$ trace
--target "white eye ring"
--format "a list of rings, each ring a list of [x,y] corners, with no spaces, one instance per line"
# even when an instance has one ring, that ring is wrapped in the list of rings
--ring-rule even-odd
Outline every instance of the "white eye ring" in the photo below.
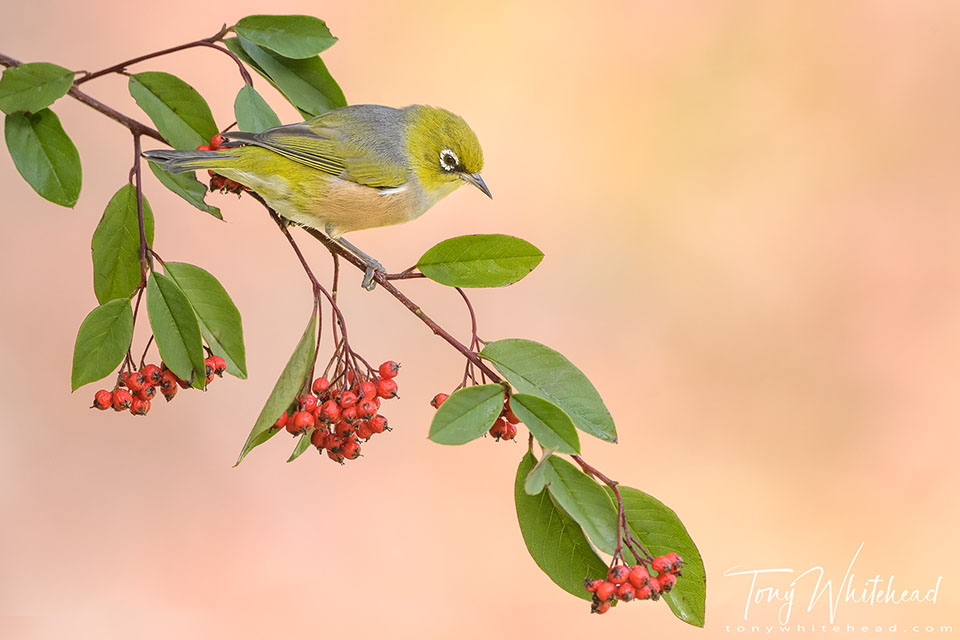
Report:
[[[459,160],[456,154],[451,149],[444,149],[439,153],[441,167],[448,172],[454,171],[459,164]]]

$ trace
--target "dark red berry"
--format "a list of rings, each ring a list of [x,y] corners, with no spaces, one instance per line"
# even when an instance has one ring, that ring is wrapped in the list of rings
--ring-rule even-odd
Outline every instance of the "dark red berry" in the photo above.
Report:
[[[361,448],[359,442],[353,438],[349,438],[344,443],[341,449],[341,454],[347,459],[355,459],[359,457]]]
[[[176,395],[179,390],[179,386],[174,382],[174,383],[165,387],[161,387],[161,391],[164,397],[167,402],[171,401]]]
[[[377,381],[377,390],[378,396],[384,399],[390,399],[396,397],[398,388],[398,385],[394,379],[384,379]]]
[[[312,386],[312,390],[314,394],[321,395],[329,388],[330,384],[328,380],[324,377],[317,377],[313,382]]]
[[[130,406],[130,412],[134,415],[145,415],[149,412],[151,404],[149,400],[142,399],[139,397],[134,397]]]
[[[375,403],[368,399],[365,399],[358,404],[356,408],[357,416],[361,419],[368,419],[376,415],[377,411],[377,407]]]
[[[400,365],[392,361],[386,361],[379,366],[378,370],[382,378],[391,379],[398,375]]]
[[[133,401],[133,398],[130,392],[126,389],[118,388],[113,392],[112,405],[115,411],[122,411],[130,408]]]
[[[507,423],[501,418],[498,418],[490,429],[488,434],[498,440],[504,437],[506,431],[506,427]]]
[[[510,423],[515,425],[521,422],[519,418],[515,415],[509,407],[506,407],[502,415],[506,421]]]
[[[445,393],[439,393],[430,401],[430,405],[437,409],[445,402],[449,395]]]
[[[341,410],[340,414],[341,420],[352,424],[358,420],[358,412],[356,406],[352,406]]]
[[[512,440],[517,436],[518,430],[516,424],[512,424],[508,422],[506,422],[505,430],[502,439],[507,440]]]
[[[331,448],[327,448],[327,453],[328,457],[336,462],[343,464],[344,462],[344,456],[340,453],[340,449],[338,447],[336,450]]]
[[[641,565],[635,565],[630,568],[629,581],[637,590],[647,585],[650,577],[646,568]]]
[[[340,421],[335,425],[334,430],[337,436],[342,438],[346,438],[354,432],[354,428],[353,425],[345,421]]]
[[[160,367],[154,364],[146,364],[140,371],[140,372],[150,384],[159,385],[162,380],[163,373],[160,368]]]
[[[313,431],[311,435],[311,444],[318,448],[323,448],[325,441],[328,432],[321,428]]]
[[[339,405],[342,409],[346,409],[352,407],[356,405],[358,401],[357,395],[351,391],[344,391],[340,396],[339,401]]]
[[[113,401],[113,393],[108,390],[100,390],[96,392],[93,404],[91,408],[96,408],[101,410],[105,410],[111,408]]]
[[[206,384],[209,384],[213,381],[215,368],[212,358],[206,358],[204,362],[205,362],[205,376]]]
[[[626,565],[617,565],[610,568],[608,572],[607,580],[612,583],[619,586],[627,581],[631,570]]]

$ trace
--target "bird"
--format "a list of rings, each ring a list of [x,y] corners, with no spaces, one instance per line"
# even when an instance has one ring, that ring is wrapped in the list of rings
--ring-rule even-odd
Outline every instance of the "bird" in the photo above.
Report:
[[[344,106],[299,123],[279,126],[257,133],[228,130],[215,150],[147,150],[142,155],[165,170],[176,173],[207,169],[234,181],[259,195],[275,212],[291,223],[319,230],[365,262],[366,270],[362,286],[369,290],[375,288],[374,271],[385,271],[382,264],[345,239],[343,233],[413,221],[463,184],[471,184],[492,199],[492,194],[481,176],[484,155],[477,136],[463,118],[441,107],[415,105],[399,108],[371,104]]]

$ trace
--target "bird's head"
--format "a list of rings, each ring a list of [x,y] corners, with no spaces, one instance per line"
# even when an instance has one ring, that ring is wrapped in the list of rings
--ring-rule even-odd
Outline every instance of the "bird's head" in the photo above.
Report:
[[[475,133],[462,118],[446,110],[427,106],[416,105],[406,108],[406,144],[412,167],[425,191],[435,200],[442,198],[464,183],[471,183],[492,199],[491,194],[480,175],[483,165],[482,149]]]

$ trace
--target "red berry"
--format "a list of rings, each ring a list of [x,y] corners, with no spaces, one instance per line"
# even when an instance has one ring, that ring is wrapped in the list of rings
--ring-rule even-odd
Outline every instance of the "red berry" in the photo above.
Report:
[[[215,365],[212,358],[206,358],[204,362],[205,362],[205,373],[206,385],[213,381],[215,369]]]
[[[326,437],[328,434],[327,430],[321,428],[313,431],[311,435],[311,444],[319,449],[324,447]]]
[[[347,437],[354,432],[353,425],[345,421],[341,421],[336,424],[334,429],[337,436],[343,438]]]
[[[339,452],[343,442],[343,438],[333,433],[327,433],[324,438],[324,446],[328,451]]]
[[[629,581],[636,589],[640,589],[648,584],[650,576],[646,568],[641,565],[635,565],[630,568]]]
[[[502,415],[506,421],[510,423],[515,425],[521,422],[519,418],[513,413],[511,409],[506,408]]]
[[[625,602],[629,602],[635,598],[635,589],[629,582],[625,582],[618,587],[617,592],[617,598]]]
[[[597,586],[595,594],[598,599],[602,602],[607,602],[615,593],[618,587],[609,581],[605,581]]]
[[[344,456],[340,453],[339,449],[336,450],[328,448],[327,453],[328,457],[336,462],[343,464],[344,462]]]
[[[498,418],[490,429],[489,432],[490,435],[498,440],[505,436],[506,428],[507,423],[501,418]]]
[[[361,448],[359,442],[353,438],[349,438],[344,443],[341,449],[341,454],[347,459],[355,459],[359,457]]]
[[[164,370],[161,375],[161,378],[158,384],[161,388],[161,390],[167,389],[171,386],[177,386],[177,378],[172,372],[168,370]]]
[[[365,440],[371,438],[374,433],[369,421],[365,420],[360,423],[356,428],[356,434],[358,438]]]
[[[357,407],[352,406],[342,410],[340,414],[341,420],[352,424],[357,421],[358,417]]]
[[[651,587],[648,585],[639,588],[635,588],[635,594],[634,599],[639,600],[643,600],[650,599],[653,593]]]
[[[222,135],[218,133],[211,137],[210,142],[210,147],[214,150],[220,146],[222,142]]]
[[[672,573],[677,576],[682,576],[683,559],[675,552],[671,552],[665,555],[671,565],[670,573]]]
[[[357,395],[351,391],[344,391],[340,396],[339,401],[339,405],[342,409],[346,409],[352,407],[356,405],[358,401]]]
[[[445,402],[449,395],[445,393],[438,393],[430,402],[431,406],[437,409]]]
[[[314,416],[308,412],[301,412],[297,411],[289,417],[285,428],[292,434],[299,434],[303,432],[307,429],[314,426]]]
[[[300,396],[298,399],[299,406],[301,406],[303,411],[313,412],[316,408],[318,403],[317,397],[311,394],[308,394],[304,396]]]
[[[113,393],[108,390],[100,390],[96,392],[93,404],[91,408],[96,408],[102,410],[108,409],[112,406],[113,400]]]
[[[368,399],[365,399],[358,404],[356,408],[357,416],[361,419],[368,419],[376,415],[377,411],[377,407],[375,403]]]
[[[585,579],[585,590],[591,593],[595,593],[598,586],[605,581],[601,579],[593,579],[589,577]]]
[[[652,562],[651,567],[655,571],[659,574],[668,573],[673,564],[669,560],[666,555],[662,555],[655,558]]]
[[[630,573],[630,569],[623,565],[617,565],[610,568],[608,572],[607,580],[612,583],[619,586],[627,581]]]
[[[517,425],[506,422],[505,430],[502,439],[507,440],[513,440],[516,436],[518,432]]]
[[[215,355],[210,358],[213,365],[215,375],[222,377],[223,373],[226,371],[227,367],[226,361],[220,356]]]
[[[196,150],[211,150],[211,149],[210,145],[201,145],[197,147]]]
[[[372,400],[377,408],[378,409],[380,408],[381,404],[381,399],[378,395],[372,399]]]
[[[184,380],[178,377],[176,377],[176,381],[179,387],[185,389],[190,388],[192,385],[190,381]]]
[[[317,377],[313,382],[312,386],[312,390],[314,394],[321,395],[329,388],[330,384],[328,380],[324,377]]]
[[[134,397],[131,403],[130,412],[134,415],[145,415],[149,412],[151,404],[149,400],[142,399],[139,397]]]
[[[658,579],[660,587],[660,591],[664,593],[670,592],[676,584],[677,579],[675,575],[671,573],[666,573],[659,576],[658,575]]]
[[[651,592],[650,599],[655,601],[659,599],[661,590],[660,576],[652,576],[649,581],[648,586]]]
[[[288,421],[288,415],[286,410],[276,421],[272,427],[276,429],[280,429],[285,427]]]
[[[370,427],[375,434],[381,434],[385,430],[389,429],[387,419],[381,415],[377,415],[369,420]]]
[[[592,607],[591,612],[598,614],[604,614],[611,609],[611,605],[609,602],[601,602]]]
[[[140,371],[140,372],[150,384],[159,385],[162,380],[163,373],[158,365],[152,364],[146,364]]]
[[[379,366],[378,370],[382,378],[391,379],[398,375],[400,365],[398,363],[391,361],[386,361]]]
[[[132,392],[140,391],[146,383],[146,378],[141,372],[129,372],[124,377],[124,382],[129,390]]]
[[[167,402],[171,401],[176,395],[179,389],[179,385],[175,384],[170,385],[167,387],[161,387],[161,391],[164,397]]]
[[[392,379],[385,378],[378,381],[377,384],[377,392],[380,397],[384,399],[390,399],[396,397],[398,388],[398,384]]]
[[[120,388],[113,391],[112,405],[115,411],[122,411],[130,408],[133,401],[133,398],[130,392],[125,389]]]
[[[369,399],[374,399],[377,395],[377,387],[375,383],[371,381],[365,381],[360,383],[359,387],[360,395],[364,398]]]
[[[319,412],[323,421],[332,422],[339,420],[341,411],[338,404],[333,400],[328,400],[321,405]]]
[[[150,384],[146,384],[138,391],[134,394],[136,398],[147,401],[151,400],[156,394],[156,387]]]

